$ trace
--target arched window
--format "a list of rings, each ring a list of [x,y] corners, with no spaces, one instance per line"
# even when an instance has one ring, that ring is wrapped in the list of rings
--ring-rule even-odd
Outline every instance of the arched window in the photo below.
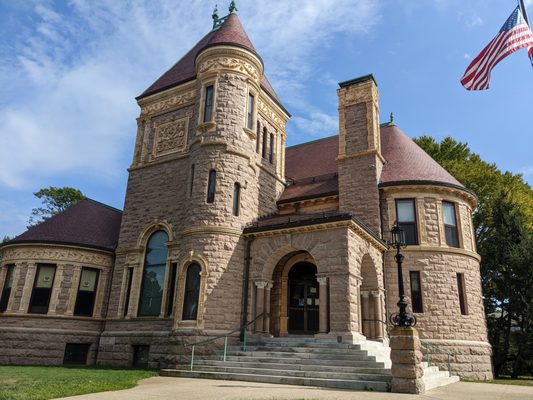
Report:
[[[241,188],[240,184],[236,182],[234,185],[233,200],[232,214],[235,216],[239,216],[240,202],[240,192]]]
[[[216,184],[216,170],[210,170],[209,175],[208,181],[207,198],[207,203],[214,203]]]
[[[263,129],[263,133],[262,150],[262,157],[265,158],[266,158],[267,144],[268,136],[267,129],[265,126]]]
[[[272,163],[273,163],[274,157],[274,135],[272,132],[270,135],[270,139],[269,156],[269,162]]]
[[[166,267],[167,251],[166,243],[168,239],[167,233],[163,231],[157,231],[151,235],[146,248],[146,253],[142,280],[138,314],[140,316],[160,316],[161,308],[165,271]]]
[[[261,129],[260,124],[261,123],[257,122],[257,129],[256,146],[256,153],[260,154],[259,153],[260,146],[261,134]]]
[[[186,277],[184,299],[182,319],[185,320],[196,320],[198,311],[199,291],[200,293],[201,268],[198,263],[193,263],[188,266]]]

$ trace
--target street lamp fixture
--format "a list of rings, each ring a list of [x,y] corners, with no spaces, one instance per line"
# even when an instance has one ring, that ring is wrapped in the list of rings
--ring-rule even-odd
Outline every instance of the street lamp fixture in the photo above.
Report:
[[[396,253],[395,258],[397,265],[399,292],[399,301],[397,304],[399,308],[399,312],[392,314],[389,319],[392,324],[396,326],[401,326],[408,327],[416,325],[416,320],[415,316],[407,311],[407,307],[408,303],[405,296],[403,279],[402,264],[404,257],[399,250],[403,247],[406,247],[405,238],[403,231],[396,222],[391,231],[391,240],[388,244],[396,249]]]

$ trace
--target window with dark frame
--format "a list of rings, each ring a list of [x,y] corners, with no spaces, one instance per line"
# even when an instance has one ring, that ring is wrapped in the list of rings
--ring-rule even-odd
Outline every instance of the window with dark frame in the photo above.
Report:
[[[468,310],[467,306],[465,289],[464,274],[462,273],[457,273],[457,278],[458,294],[459,298],[460,310],[462,315],[466,315],[468,314]]]
[[[38,264],[29,306],[28,313],[33,313],[44,314],[48,313],[49,304],[55,275],[56,266],[49,264]]]
[[[168,296],[167,305],[167,310],[166,314],[167,316],[171,316],[173,312],[174,308],[175,296],[176,285],[177,265],[176,263],[172,263],[171,268],[169,280]]]
[[[239,216],[240,202],[240,194],[241,188],[240,184],[236,182],[234,185],[233,200],[232,214],[235,216]]]
[[[65,347],[63,364],[68,365],[87,365],[87,360],[88,354],[91,344],[70,343],[66,343]]]
[[[141,292],[139,300],[138,316],[159,316],[161,312],[161,307],[162,303],[164,279],[166,267],[167,253],[167,248],[166,243],[168,240],[168,236],[166,232],[160,230],[153,233],[147,243],[144,267],[141,285]]]
[[[213,100],[214,86],[212,85],[208,85],[210,86],[205,87],[205,92],[204,111],[204,115],[203,122],[209,122],[212,120]]]
[[[450,202],[442,202],[445,234],[446,244],[451,247],[459,247],[459,242],[457,225],[456,220],[455,205]]]
[[[261,133],[261,127],[259,122],[257,122],[257,127],[256,144],[256,153],[259,154],[260,147]]]
[[[420,271],[410,271],[409,274],[410,278],[411,298],[412,312],[417,313],[422,313],[423,311],[422,292],[420,275]]]
[[[262,158],[266,158],[268,134],[267,129],[266,127],[263,128],[262,147]]]
[[[191,167],[190,177],[190,181],[189,196],[192,196],[193,192],[194,183],[195,175],[195,164],[192,164]]]
[[[182,316],[182,320],[197,320],[199,293],[200,291],[201,269],[198,263],[193,263],[188,266],[186,274],[186,278],[184,298],[183,311]]]
[[[140,368],[147,368],[149,363],[150,345],[145,345],[139,344],[132,346],[133,350],[133,355],[132,366]]]
[[[274,159],[274,135],[272,132],[270,135],[269,158],[269,162],[272,163],[273,163]]]
[[[77,296],[74,311],[74,315],[79,316],[86,316],[90,317],[93,316],[94,306],[95,301],[99,275],[99,270],[97,269],[83,267],[81,273]]]
[[[11,289],[13,285],[14,265],[7,265],[7,268],[3,287],[2,291],[0,295],[0,312],[5,312],[8,305],[11,292]]]
[[[128,267],[126,271],[127,275],[127,286],[125,296],[126,296],[125,300],[123,316],[127,316],[129,307],[131,293],[132,283],[133,273],[133,269],[132,267]]]
[[[253,117],[254,103],[255,99],[253,94],[249,93],[248,95],[247,114],[247,122],[246,126],[249,130],[253,129]]]
[[[207,203],[213,203],[215,198],[216,182],[216,170],[210,170],[209,173],[208,183],[207,196]]]
[[[414,199],[396,199],[396,207],[397,223],[399,227],[403,230],[404,234],[405,241],[407,245],[418,245],[417,224],[415,207],[415,203]]]

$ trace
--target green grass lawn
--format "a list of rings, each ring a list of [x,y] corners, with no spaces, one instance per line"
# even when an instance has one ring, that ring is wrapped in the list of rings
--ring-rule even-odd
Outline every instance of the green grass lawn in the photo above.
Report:
[[[122,369],[112,369],[85,367],[54,367],[12,366],[0,366],[0,400],[42,400],[96,392],[126,389],[135,386],[138,380],[158,375],[157,371]]]

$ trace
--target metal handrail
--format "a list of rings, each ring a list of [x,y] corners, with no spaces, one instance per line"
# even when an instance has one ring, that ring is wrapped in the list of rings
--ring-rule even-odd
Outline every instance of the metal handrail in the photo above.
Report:
[[[196,346],[206,344],[212,342],[221,338],[224,338],[224,345],[223,362],[226,362],[227,356],[227,340],[229,336],[236,332],[243,330],[244,334],[243,347],[243,351],[246,351],[246,328],[250,325],[255,322],[260,318],[269,314],[261,313],[252,320],[245,325],[243,325],[238,328],[224,334],[216,336],[212,338],[198,342],[186,344],[183,345],[184,347],[191,346],[191,352],[190,371],[193,371],[194,361],[195,352]]]

